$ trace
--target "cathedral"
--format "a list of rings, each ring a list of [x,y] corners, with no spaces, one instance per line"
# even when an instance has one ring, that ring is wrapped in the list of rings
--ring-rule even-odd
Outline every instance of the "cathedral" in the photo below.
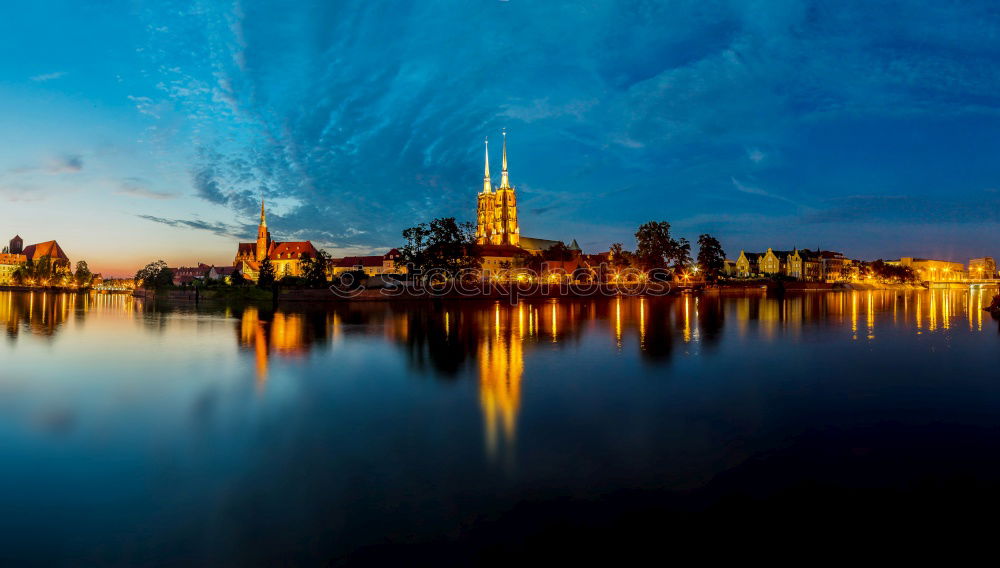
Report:
[[[582,253],[575,239],[568,247],[561,241],[521,236],[518,220],[515,188],[510,185],[507,160],[506,133],[504,132],[501,179],[499,187],[493,187],[490,176],[489,163],[488,140],[486,144],[485,166],[482,191],[477,195],[477,211],[476,240],[481,248],[481,267],[487,275],[501,273],[512,268],[520,268],[524,266],[525,258],[529,256],[540,256],[553,247],[564,246],[574,258],[579,258]]]
[[[314,258],[318,255],[318,251],[310,241],[292,242],[276,242],[272,240],[267,227],[264,202],[262,201],[256,242],[246,243],[239,243],[237,253],[233,264],[246,278],[256,281],[259,276],[260,267],[265,258],[269,259],[274,268],[275,276],[279,279],[285,276],[299,276],[303,275],[302,261],[309,258]]]
[[[489,164],[488,140],[486,144],[485,169],[483,183],[483,190],[478,194],[477,209],[477,243],[481,245],[507,245],[516,247],[520,245],[520,232],[517,219],[517,210],[515,188],[510,185],[508,176],[506,142],[506,133],[504,132],[501,179],[499,187],[494,188],[491,183]]]

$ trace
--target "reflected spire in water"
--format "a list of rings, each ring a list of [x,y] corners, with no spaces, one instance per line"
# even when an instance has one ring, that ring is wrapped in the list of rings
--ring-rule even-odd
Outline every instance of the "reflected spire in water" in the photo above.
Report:
[[[271,313],[250,305],[242,311],[238,329],[240,346],[253,351],[256,382],[259,388],[263,388],[269,376],[271,353],[283,357],[301,357],[307,354],[318,339],[326,337],[330,331],[336,332],[336,327],[329,324],[336,321],[336,314],[331,315],[319,313],[312,314],[313,322],[306,313],[278,311]]]
[[[268,372],[269,352],[265,322],[260,321],[258,309],[254,307],[249,307],[244,310],[240,322],[240,345],[253,349],[256,375],[256,383],[260,389],[266,383]]]
[[[509,329],[502,337],[485,335],[480,343],[478,355],[479,383],[479,399],[484,421],[484,441],[488,457],[494,460],[497,456],[502,444],[511,455],[516,442],[516,425],[521,402],[521,383],[524,371],[523,338],[515,336]]]

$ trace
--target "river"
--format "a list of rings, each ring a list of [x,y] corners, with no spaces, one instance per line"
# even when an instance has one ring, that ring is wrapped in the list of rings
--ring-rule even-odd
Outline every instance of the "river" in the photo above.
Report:
[[[889,506],[917,501],[946,507],[953,495],[992,490],[1000,484],[1000,326],[983,309],[995,291],[939,290],[716,295],[523,302],[516,305],[478,301],[344,304],[316,307],[160,306],[122,295],[0,293],[0,448],[0,530],[4,565],[176,564],[252,565],[321,563],[340,557],[381,564],[426,556],[465,564],[489,550],[510,554],[509,543],[576,542],[573,536],[630,534],[634,527],[670,526],[680,516],[702,522],[720,509],[732,518]]]

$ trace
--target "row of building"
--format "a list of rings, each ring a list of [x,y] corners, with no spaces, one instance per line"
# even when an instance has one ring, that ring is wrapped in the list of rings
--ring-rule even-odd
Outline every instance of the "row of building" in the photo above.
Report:
[[[841,282],[855,280],[860,276],[862,261],[847,258],[840,252],[807,249],[775,250],[769,248],[763,253],[751,253],[741,250],[740,255],[735,261],[727,259],[725,273],[736,278],[750,278],[783,276],[805,281],[822,282]],[[886,264],[911,268],[918,281],[937,282],[951,282],[993,280],[998,278],[996,261],[990,257],[971,259],[967,266],[958,262],[910,257],[903,257],[899,259],[886,261]]]
[[[329,259],[327,272],[330,277],[349,272],[362,272],[368,276],[374,276],[384,274],[406,274],[406,268],[400,261],[400,252],[395,248],[383,255],[353,256]],[[221,281],[229,281],[235,273],[239,272],[243,277],[254,281],[259,277],[260,261],[241,260],[238,264],[231,266],[217,266],[201,263],[193,267],[171,268],[174,285],[183,285],[198,281],[216,280]],[[284,247],[281,252],[272,251],[268,258],[274,265],[277,279],[303,276],[302,262],[318,252],[313,246],[312,251],[304,246],[297,250],[293,247]]]

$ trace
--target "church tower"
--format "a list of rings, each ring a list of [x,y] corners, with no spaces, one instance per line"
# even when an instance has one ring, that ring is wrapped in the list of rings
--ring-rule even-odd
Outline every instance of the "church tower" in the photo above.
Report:
[[[501,183],[496,192],[494,212],[495,221],[494,244],[512,245],[519,246],[519,228],[517,218],[517,214],[515,188],[510,185],[507,166],[506,133],[504,130],[503,140]]]
[[[489,168],[488,139],[484,142],[486,147],[485,154],[485,164],[483,184],[483,190],[478,194],[477,201],[477,231],[476,235],[478,244],[489,244],[493,233],[494,203],[494,195],[492,189]]]
[[[19,235],[17,235],[11,239],[9,243],[9,254],[22,254],[23,250],[23,241]]]
[[[257,262],[261,262],[267,256],[269,247],[271,241],[269,232],[267,229],[264,201],[262,197],[260,218],[257,235],[256,248],[256,258]]]

